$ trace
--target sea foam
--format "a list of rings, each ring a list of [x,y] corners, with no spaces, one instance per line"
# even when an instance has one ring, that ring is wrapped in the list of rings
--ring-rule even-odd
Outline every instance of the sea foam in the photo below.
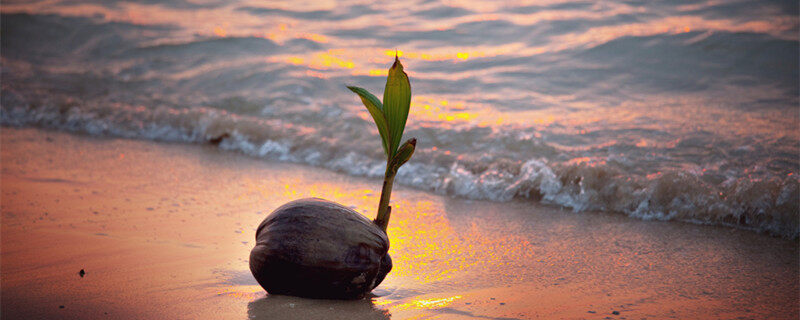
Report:
[[[542,157],[519,161],[497,158],[492,162],[475,163],[452,157],[439,157],[429,150],[420,150],[414,161],[409,162],[397,175],[396,181],[400,184],[441,194],[477,200],[504,201],[523,199],[566,208],[576,212],[589,211],[617,212],[645,220],[671,220],[738,227],[794,238],[800,234],[799,203],[800,183],[792,176],[781,178],[732,178],[714,186],[690,172],[674,171],[643,177],[626,173],[612,166],[583,163],[559,163]],[[0,115],[1,125],[20,126],[36,126],[99,135],[175,142],[208,143],[217,139],[220,148],[266,159],[318,166],[351,175],[380,178],[385,168],[385,162],[377,152],[364,152],[369,147],[357,148],[364,142],[359,139],[326,140],[315,130],[298,126],[286,126],[283,120],[233,114],[213,108],[166,108],[119,107],[92,109],[47,105],[28,107],[10,102],[3,104]],[[364,141],[375,142],[377,138],[372,136]]]

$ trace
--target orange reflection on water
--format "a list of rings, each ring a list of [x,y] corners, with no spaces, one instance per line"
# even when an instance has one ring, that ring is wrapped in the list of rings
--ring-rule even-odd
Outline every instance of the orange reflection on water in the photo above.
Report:
[[[405,201],[401,201],[393,204],[393,214],[401,210],[403,214],[394,214],[396,219],[390,223],[387,232],[390,237],[392,251],[402,252],[402,254],[393,254],[394,266],[391,274],[401,277],[408,277],[420,283],[429,283],[451,278],[455,272],[466,268],[476,263],[468,259],[468,255],[459,247],[459,243],[453,241],[456,236],[445,217],[436,210],[431,202],[410,203]]]
[[[514,277],[513,273],[495,274],[490,270],[504,270],[496,266],[513,269],[515,265],[521,265],[530,260],[535,251],[529,242],[510,233],[500,232],[490,232],[473,222],[456,227],[451,226],[451,221],[441,203],[426,201],[413,202],[400,200],[393,202],[392,220],[387,231],[391,242],[390,252],[394,261],[394,268],[391,274],[392,280],[422,285],[444,281],[453,281],[474,273],[470,271],[486,272],[488,278]]]
[[[296,65],[300,65],[304,64],[305,59],[298,57],[296,57],[292,56],[294,57],[290,57],[286,60],[290,63]]]
[[[272,59],[270,61],[287,62],[296,65],[304,65],[310,69],[319,70],[342,69],[352,69],[355,67],[355,63],[349,59],[349,54],[343,50],[335,50],[333,49],[326,52],[319,52],[311,55],[299,56],[283,56],[282,58]]]
[[[305,33],[307,34],[302,34],[298,37],[300,38],[309,40],[320,43],[328,43],[329,39],[325,36],[320,34],[310,33]]]
[[[380,69],[372,69],[371,71],[370,69],[369,75],[374,76],[388,76],[388,70]]]
[[[321,53],[316,55],[316,62],[326,67],[336,66],[344,68],[352,69],[354,66],[354,62],[342,59],[333,54],[331,54],[332,50],[328,53]]]
[[[485,57],[488,55],[484,52],[477,51],[473,52],[427,53],[417,52],[406,52],[399,50],[385,50],[384,54],[388,56],[394,57],[395,55],[409,59],[417,59],[431,61],[442,61],[451,60],[455,61],[462,60],[466,60],[469,58]]]
[[[435,122],[445,125],[447,123],[456,124],[460,123],[465,124],[473,123],[479,118],[484,125],[488,121],[494,122],[498,118],[498,113],[494,110],[487,106],[480,106],[478,105],[467,107],[465,101],[451,101],[439,98],[427,96],[419,96],[413,98],[411,106],[412,111],[410,115],[414,121]]]
[[[750,21],[744,22],[732,19],[707,20],[696,16],[672,16],[656,21],[609,26],[603,26],[593,27],[582,33],[572,33],[559,36],[555,42],[559,45],[549,45],[550,51],[557,51],[580,46],[590,47],[628,36],[649,36],[661,34],[675,34],[689,32],[693,30],[704,30],[710,33],[718,31],[727,32],[744,32],[765,33],[781,39],[789,38],[785,31],[791,22],[778,20],[774,21]]]
[[[223,295],[250,300],[251,300],[262,295],[264,291],[261,286],[257,285],[237,285],[239,286],[222,287],[217,291],[217,295]]]
[[[227,33],[226,34],[226,30],[219,26],[215,26],[214,30],[213,31],[216,36],[221,37],[225,37]]]
[[[560,120],[563,115],[554,114],[547,110],[516,110],[509,113],[497,110],[494,106],[467,100],[449,100],[445,98],[433,96],[419,95],[412,98],[410,118],[415,122],[434,122],[442,128],[475,125],[479,127],[494,127],[503,125],[514,126],[526,126],[534,125],[546,127]],[[591,121],[584,119],[580,121]]]
[[[569,165],[579,165],[584,164],[590,167],[595,167],[599,165],[605,165],[607,161],[601,158],[587,157],[577,157],[579,158],[574,158],[567,161],[566,164]]]
[[[328,77],[329,76],[323,73],[311,70],[306,70],[306,75],[309,76],[322,79],[327,79]]]
[[[461,294],[455,296],[440,298],[420,299],[412,300],[412,301],[396,305],[390,306],[391,311],[398,311],[410,309],[415,309],[419,310],[426,309],[433,309],[446,307],[455,301],[462,298]],[[390,305],[394,301],[382,300],[372,302],[375,305]]]

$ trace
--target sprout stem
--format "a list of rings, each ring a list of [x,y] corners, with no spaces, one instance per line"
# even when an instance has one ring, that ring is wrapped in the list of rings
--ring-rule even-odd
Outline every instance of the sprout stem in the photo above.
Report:
[[[397,171],[395,170],[391,170],[390,164],[388,162],[384,180],[380,199],[378,209],[378,213],[374,221],[375,224],[379,226],[386,234],[389,220],[391,213],[391,209],[389,206],[393,182]]]
[[[416,138],[411,138],[405,142],[402,146],[390,155],[388,158],[384,181],[378,208],[378,213],[374,222],[377,225],[386,233],[389,219],[391,214],[391,208],[389,205],[393,182],[396,175],[400,167],[408,161],[413,155],[416,144]]]

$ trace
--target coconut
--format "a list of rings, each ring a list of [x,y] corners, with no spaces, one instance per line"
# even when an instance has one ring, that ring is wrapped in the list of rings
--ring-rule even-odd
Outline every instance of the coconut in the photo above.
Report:
[[[355,299],[362,297],[380,284],[392,267],[391,259],[388,253],[389,241],[385,232],[369,219],[351,209],[337,203],[317,198],[308,198],[290,202],[278,208],[265,218],[256,231],[256,245],[250,253],[250,269],[259,284],[270,294],[290,295],[310,298]]]

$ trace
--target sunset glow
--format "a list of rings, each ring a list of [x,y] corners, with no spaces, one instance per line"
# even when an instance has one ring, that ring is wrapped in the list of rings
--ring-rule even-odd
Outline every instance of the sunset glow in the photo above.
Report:
[[[800,55],[800,19],[797,1],[735,0],[629,1],[525,0],[503,1],[463,0],[356,1],[342,0],[150,0],[146,1],[14,0],[1,3],[0,229],[0,313],[4,319],[523,319],[790,319],[800,314]]]

